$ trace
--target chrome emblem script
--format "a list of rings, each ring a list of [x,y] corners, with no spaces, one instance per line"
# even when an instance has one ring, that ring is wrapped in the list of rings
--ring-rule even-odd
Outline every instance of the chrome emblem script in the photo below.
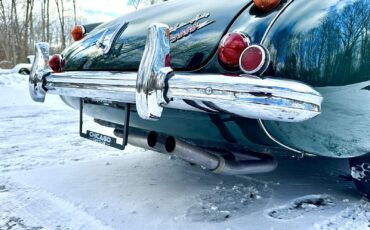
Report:
[[[179,23],[175,25],[176,26],[170,28],[172,34],[170,39],[172,43],[174,43],[179,40],[180,40],[201,29],[215,22],[214,20],[206,20],[202,22],[200,22],[201,20],[206,19],[210,17],[210,13],[202,13],[204,14],[199,14],[193,19],[187,22]],[[180,31],[178,30],[183,29]]]

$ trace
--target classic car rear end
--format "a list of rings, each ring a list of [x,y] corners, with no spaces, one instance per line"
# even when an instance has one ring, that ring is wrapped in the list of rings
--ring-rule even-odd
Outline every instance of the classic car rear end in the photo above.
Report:
[[[280,1],[276,0],[254,1],[212,1],[174,0],[123,16],[111,22],[82,27],[82,40],[75,42],[60,55],[53,56],[50,62],[53,72],[49,68],[48,43],[37,43],[36,60],[30,78],[30,94],[35,101],[43,101],[47,93],[59,94],[69,106],[81,111],[80,135],[122,149],[127,142],[141,147],[176,155],[183,159],[203,166],[215,172],[234,174],[263,173],[273,170],[276,166],[273,155],[282,153],[302,156],[308,154],[348,158],[370,154],[370,139],[368,133],[370,108],[369,39],[369,1]],[[115,139],[92,131],[83,132],[83,117],[85,113],[95,118],[95,122],[115,129],[115,135],[124,139],[123,145],[118,145]],[[364,176],[359,181],[369,177],[368,164],[363,167]],[[366,155],[363,162],[370,162]]]

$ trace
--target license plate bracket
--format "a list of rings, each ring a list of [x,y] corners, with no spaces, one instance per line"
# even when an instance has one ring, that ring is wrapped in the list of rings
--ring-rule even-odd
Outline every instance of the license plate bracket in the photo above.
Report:
[[[118,143],[118,142],[117,138],[113,137],[93,131],[89,130],[87,130],[85,134],[85,132],[83,132],[83,123],[84,125],[83,115],[84,105],[87,104],[92,103],[87,99],[80,98],[80,102],[79,127],[79,131],[80,137],[85,138],[92,141],[109,146],[120,150],[124,150],[128,143],[129,126],[130,116],[130,104],[126,103],[120,103],[122,106],[124,110],[124,117],[123,115],[124,125],[122,130],[123,132],[122,139],[123,139],[122,143]],[[101,105],[105,105],[103,102]]]

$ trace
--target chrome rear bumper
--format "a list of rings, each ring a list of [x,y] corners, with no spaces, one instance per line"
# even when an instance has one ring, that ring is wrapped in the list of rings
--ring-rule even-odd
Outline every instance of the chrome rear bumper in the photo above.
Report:
[[[81,71],[58,73],[51,73],[48,67],[49,52],[48,43],[36,43],[36,55],[29,82],[30,96],[36,101],[43,102],[47,93],[69,96],[113,101],[136,104],[138,113],[143,119],[158,120],[161,116],[162,111],[165,107],[184,110],[193,110],[214,113],[228,113],[243,117],[290,122],[299,122],[310,119],[320,114],[321,110],[322,96],[310,86],[295,81],[256,77],[248,75],[232,76],[217,74],[202,74],[183,72],[175,72],[170,68],[165,66],[166,55],[170,52],[167,26],[162,24],[153,24],[149,29],[147,42],[141,64],[138,72]]]

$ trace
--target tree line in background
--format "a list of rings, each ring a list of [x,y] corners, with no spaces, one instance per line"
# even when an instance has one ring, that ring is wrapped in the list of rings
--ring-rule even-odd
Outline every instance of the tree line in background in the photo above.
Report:
[[[128,1],[129,5],[135,6],[133,7],[137,10],[141,5],[151,5],[161,2],[169,1],[167,0],[130,0]]]
[[[42,41],[48,42],[51,46],[51,53],[59,53],[72,41],[68,31],[76,24],[83,24],[86,20],[79,14],[76,0],[0,0],[0,67],[9,68],[17,63],[24,62],[27,60],[27,56],[34,53],[34,46],[35,42]],[[137,9],[142,5],[147,4],[154,4],[164,0],[129,0],[129,4],[133,6]]]

